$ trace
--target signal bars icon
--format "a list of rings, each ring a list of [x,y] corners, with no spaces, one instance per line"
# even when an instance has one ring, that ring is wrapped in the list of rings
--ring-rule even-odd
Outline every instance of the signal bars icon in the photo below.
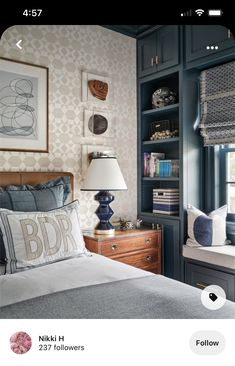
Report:
[[[181,16],[192,16],[192,10],[191,9],[183,13],[181,13]]]

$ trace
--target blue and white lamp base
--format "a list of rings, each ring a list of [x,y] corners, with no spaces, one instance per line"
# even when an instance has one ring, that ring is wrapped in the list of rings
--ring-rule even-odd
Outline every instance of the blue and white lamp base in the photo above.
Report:
[[[100,191],[93,197],[99,202],[99,206],[95,212],[98,217],[100,221],[95,228],[95,234],[102,235],[112,235],[115,233],[115,229],[109,221],[113,214],[113,210],[111,209],[109,205],[114,199],[114,197],[110,192],[106,191]]]

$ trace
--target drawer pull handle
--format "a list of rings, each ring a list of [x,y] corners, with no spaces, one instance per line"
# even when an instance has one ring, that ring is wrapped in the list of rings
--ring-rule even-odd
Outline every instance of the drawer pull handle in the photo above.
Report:
[[[147,238],[149,239],[145,239],[145,244],[149,245],[150,243],[151,245],[151,238]]]
[[[160,58],[161,57],[157,56],[156,55],[155,60],[156,65],[158,65],[160,62]]]
[[[145,257],[145,261],[147,262],[151,262],[153,259],[154,258],[150,255],[149,255]]]
[[[114,251],[118,249],[118,245],[114,244],[111,246],[112,251],[113,250]]]
[[[210,285],[203,283],[196,283],[196,286],[202,289],[206,288],[206,287]]]

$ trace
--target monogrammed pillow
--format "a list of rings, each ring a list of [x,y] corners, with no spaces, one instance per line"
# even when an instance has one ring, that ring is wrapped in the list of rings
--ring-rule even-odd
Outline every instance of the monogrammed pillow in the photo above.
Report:
[[[86,254],[87,252],[81,231],[78,213],[78,202],[75,201],[63,207],[47,212],[16,212],[5,209],[0,209],[0,228],[2,232],[4,244],[6,249],[7,264],[6,273],[13,273],[40,266],[57,261],[80,255]]]

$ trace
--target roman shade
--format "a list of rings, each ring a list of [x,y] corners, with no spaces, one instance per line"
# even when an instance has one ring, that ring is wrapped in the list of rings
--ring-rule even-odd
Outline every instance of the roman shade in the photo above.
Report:
[[[200,87],[201,117],[201,121],[199,127],[201,128],[200,132],[204,140],[204,146],[211,145],[235,143],[235,61],[202,71],[200,77]]]

